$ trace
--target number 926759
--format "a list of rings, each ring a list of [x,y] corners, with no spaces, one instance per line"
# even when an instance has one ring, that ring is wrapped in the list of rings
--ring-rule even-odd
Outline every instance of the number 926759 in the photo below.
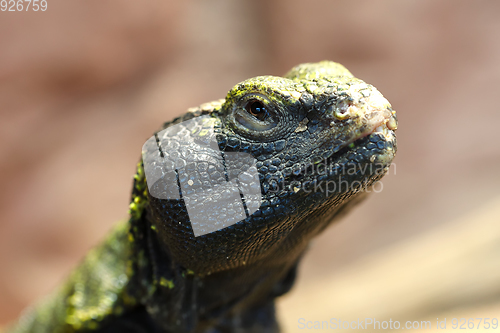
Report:
[[[12,0],[0,0],[0,11],[8,11],[12,12],[17,11],[47,11],[47,0],[16,0],[18,1]]]

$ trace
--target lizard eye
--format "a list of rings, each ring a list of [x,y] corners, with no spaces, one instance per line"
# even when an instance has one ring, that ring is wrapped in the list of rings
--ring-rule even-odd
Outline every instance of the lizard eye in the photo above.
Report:
[[[235,109],[234,118],[241,127],[241,125],[250,130],[257,131],[265,131],[274,128],[278,122],[277,116],[274,111],[274,109],[270,101],[264,96],[254,94],[249,96],[243,100],[239,107]]]
[[[268,116],[268,113],[266,108],[260,101],[256,100],[250,100],[246,105],[245,110],[250,114],[259,120],[262,121]]]

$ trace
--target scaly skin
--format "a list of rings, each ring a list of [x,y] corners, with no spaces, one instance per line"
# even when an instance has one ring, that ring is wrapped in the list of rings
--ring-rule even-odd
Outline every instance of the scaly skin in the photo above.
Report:
[[[341,65],[330,62],[298,65],[283,78],[270,76],[252,78],[235,86],[224,99],[191,109],[183,116],[163,125],[163,130],[175,125],[184,131],[158,132],[152,145],[145,145],[134,183],[129,221],[119,224],[104,244],[90,252],[85,260],[55,294],[22,317],[9,332],[279,332],[274,313],[274,298],[287,292],[293,284],[297,265],[310,240],[365,196],[373,184],[385,174],[396,152],[395,130],[397,122],[390,105],[374,87],[354,77]],[[143,161],[149,160],[158,149],[178,168],[194,169],[190,180],[175,172],[173,186],[192,186],[193,192],[206,179],[239,177],[249,171],[244,163],[232,169],[218,169],[212,163],[222,152],[227,164],[232,152],[249,153],[256,161],[262,197],[259,209],[242,221],[219,230],[195,238],[184,200],[190,200],[203,209],[205,203],[198,196],[177,200],[161,199],[152,195],[146,181]],[[206,211],[206,221],[198,227],[207,228],[221,212],[228,215],[235,213],[214,198],[215,202]],[[218,147],[208,146],[201,152],[193,153],[192,140],[216,140]],[[252,106],[265,108],[266,112],[255,111]],[[248,210],[254,204],[247,199]]]

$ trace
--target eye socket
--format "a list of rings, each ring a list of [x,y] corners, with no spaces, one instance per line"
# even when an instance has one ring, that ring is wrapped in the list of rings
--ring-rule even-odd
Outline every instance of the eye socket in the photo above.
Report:
[[[256,118],[261,121],[264,121],[269,115],[267,110],[263,103],[258,100],[251,100],[245,105],[245,110],[250,114]]]
[[[266,131],[275,127],[279,122],[279,120],[272,103],[265,96],[254,94],[245,97],[235,108],[233,116],[237,126],[243,126],[241,127],[246,133],[248,130],[255,131]]]

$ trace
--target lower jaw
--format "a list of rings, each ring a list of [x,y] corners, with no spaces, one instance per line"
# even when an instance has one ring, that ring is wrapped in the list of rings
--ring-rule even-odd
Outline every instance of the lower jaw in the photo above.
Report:
[[[368,163],[385,164],[389,165],[394,157],[397,149],[395,132],[386,128],[383,130],[378,130],[354,141],[348,146],[344,147],[326,159],[329,165],[332,164],[342,164],[342,162],[360,163]],[[350,158],[348,157],[353,154],[362,156],[355,158]]]

